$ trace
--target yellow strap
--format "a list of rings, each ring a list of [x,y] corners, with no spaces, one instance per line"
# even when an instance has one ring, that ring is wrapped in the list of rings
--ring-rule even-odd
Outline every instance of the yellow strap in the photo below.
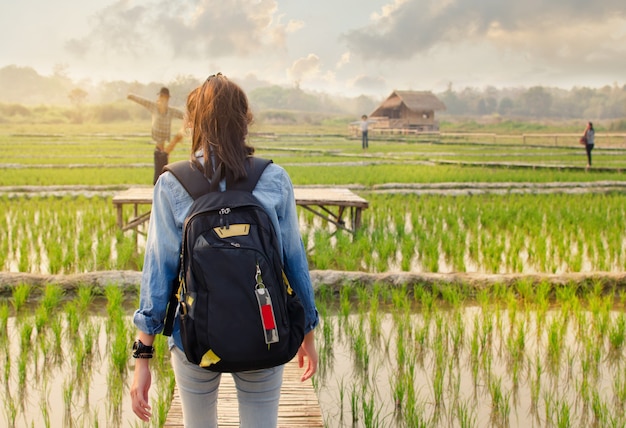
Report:
[[[293,294],[293,289],[292,289],[284,271],[282,271],[282,275],[283,279],[284,282],[287,287],[287,291],[289,295]]]
[[[212,350],[208,350],[203,356],[199,365],[201,367],[205,368],[210,366],[210,365],[218,363],[220,361],[220,357],[218,357]]]

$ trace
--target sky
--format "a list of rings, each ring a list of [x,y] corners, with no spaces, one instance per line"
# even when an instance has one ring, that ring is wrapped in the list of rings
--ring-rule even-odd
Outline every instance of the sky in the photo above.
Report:
[[[219,71],[235,80],[291,86],[297,85],[303,89],[347,96],[365,95],[384,96],[395,90],[428,90],[438,92],[448,89],[549,86],[563,88],[626,85],[626,0],[370,0],[122,0],[5,0],[0,7],[0,68],[7,65],[30,66],[44,76],[62,69],[73,80],[108,81],[170,82],[180,76],[204,77]]]

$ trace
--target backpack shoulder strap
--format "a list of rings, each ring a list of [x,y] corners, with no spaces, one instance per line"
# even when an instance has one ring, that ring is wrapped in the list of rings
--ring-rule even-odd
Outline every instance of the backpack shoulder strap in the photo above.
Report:
[[[210,183],[204,175],[198,168],[195,163],[189,160],[185,160],[172,163],[165,166],[164,169],[171,172],[194,200],[210,191]]]
[[[179,161],[165,166],[164,169],[172,173],[194,200],[203,195],[212,191],[211,183],[206,178],[198,168],[196,164],[188,160],[186,161]],[[249,175],[245,180],[241,180],[234,183],[227,181],[226,188],[230,190],[238,190],[252,192],[266,167],[274,161],[255,157],[249,157],[246,162],[246,169]],[[214,178],[212,181],[220,182]]]
[[[226,183],[226,188],[230,190],[238,190],[252,192],[265,169],[273,161],[265,159],[251,156],[246,160],[246,168],[248,175],[246,179],[238,181],[235,183]]]

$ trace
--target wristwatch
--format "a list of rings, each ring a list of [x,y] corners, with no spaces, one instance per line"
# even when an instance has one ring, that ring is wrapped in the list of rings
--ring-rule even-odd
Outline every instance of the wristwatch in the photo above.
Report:
[[[148,359],[153,357],[154,350],[154,346],[149,346],[142,343],[138,338],[134,343],[132,348],[133,352],[132,356],[135,358]]]

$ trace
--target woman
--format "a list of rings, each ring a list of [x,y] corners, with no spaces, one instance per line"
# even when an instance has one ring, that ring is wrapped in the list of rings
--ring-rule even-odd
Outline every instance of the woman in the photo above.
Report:
[[[592,164],[591,153],[594,147],[594,143],[595,133],[592,122],[588,122],[587,126],[584,132],[582,139],[584,142],[588,161],[587,168],[588,170]]]
[[[133,382],[130,390],[134,412],[142,421],[148,421],[151,415],[148,396],[151,380],[149,365],[155,335],[162,331],[171,284],[177,275],[183,223],[193,200],[169,171],[159,177],[155,187],[140,290],[140,308],[135,312],[134,322],[140,332],[134,346],[136,361]],[[187,106],[192,137],[192,159],[203,165],[205,176],[212,177],[214,168],[221,162],[236,179],[246,176],[244,161],[255,150],[246,144],[248,126],[252,120],[247,98],[241,88],[220,73],[209,78],[189,94]],[[300,368],[308,360],[302,379],[306,380],[316,372],[318,358],[314,342],[314,329],[319,322],[303,244],[300,236],[292,184],[285,170],[275,164],[270,164],[264,171],[253,192],[271,217],[281,245],[285,273],[305,308],[305,337],[298,353]],[[184,427],[217,427],[217,394],[221,374],[201,368],[187,360],[183,351],[178,323],[176,323],[169,344],[173,366],[182,404]],[[241,427],[276,427],[283,366],[273,368],[232,374],[236,385],[239,405]]]

